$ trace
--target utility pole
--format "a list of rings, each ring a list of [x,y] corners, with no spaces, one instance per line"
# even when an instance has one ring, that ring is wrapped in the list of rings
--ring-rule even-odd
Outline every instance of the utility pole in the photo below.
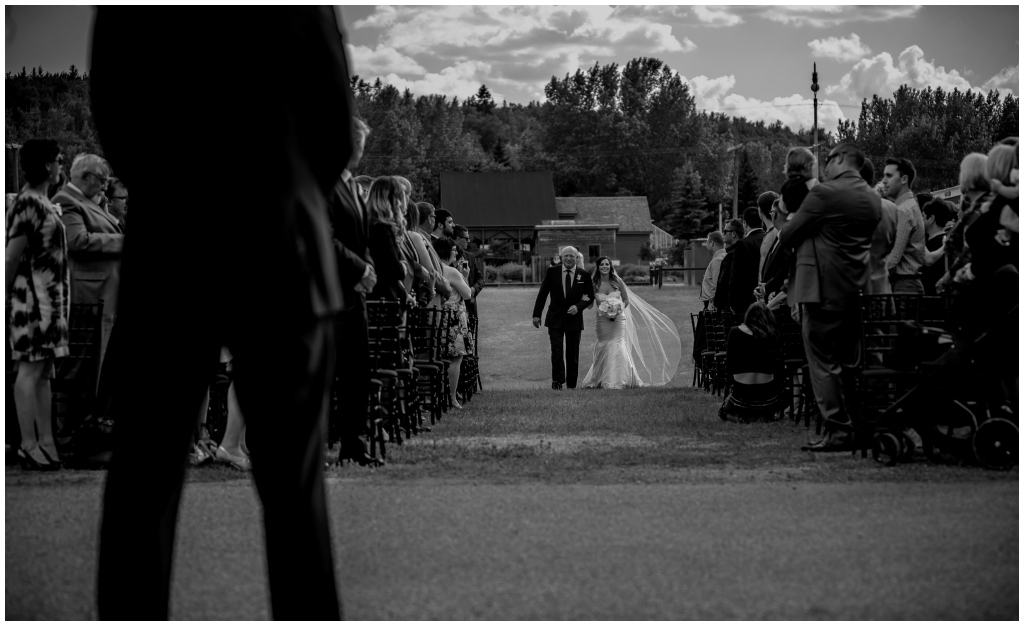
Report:
[[[718,203],[718,230],[720,233],[724,232],[723,217],[722,207],[722,203]]]
[[[813,94],[813,112],[814,116],[813,133],[813,140],[814,152],[816,163],[820,164],[818,138],[818,108],[817,93],[819,89],[818,81],[818,77],[816,69],[816,61],[813,66],[811,90]],[[819,178],[817,171],[814,178]]]

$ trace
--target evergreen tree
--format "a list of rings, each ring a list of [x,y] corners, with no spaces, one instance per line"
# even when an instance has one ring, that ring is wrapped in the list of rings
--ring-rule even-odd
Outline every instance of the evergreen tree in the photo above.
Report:
[[[667,212],[664,219],[665,229],[681,240],[687,240],[700,237],[702,233],[702,223],[708,216],[706,199],[701,192],[701,177],[692,163],[688,162],[681,167],[674,169],[670,190],[670,195],[667,201]]]
[[[746,151],[743,151],[740,156],[739,172],[738,179],[738,215],[735,217],[740,217],[744,209],[751,206],[756,206],[756,201],[760,194],[760,182]]]
[[[495,104],[488,88],[483,83],[474,97],[475,101],[474,104],[476,109],[483,115],[489,115],[495,110]]]

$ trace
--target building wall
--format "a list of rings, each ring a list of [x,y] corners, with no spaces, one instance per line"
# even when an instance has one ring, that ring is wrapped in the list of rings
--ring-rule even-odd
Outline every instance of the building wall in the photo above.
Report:
[[[536,249],[537,255],[549,258],[558,254],[561,249],[566,246],[576,247],[587,258],[590,244],[596,244],[601,246],[601,254],[612,257],[616,247],[616,232],[612,229],[544,229],[538,231],[537,245]]]
[[[650,233],[619,233],[617,239],[617,256],[611,258],[616,258],[623,264],[636,264],[640,263],[640,249],[644,244],[650,241]]]

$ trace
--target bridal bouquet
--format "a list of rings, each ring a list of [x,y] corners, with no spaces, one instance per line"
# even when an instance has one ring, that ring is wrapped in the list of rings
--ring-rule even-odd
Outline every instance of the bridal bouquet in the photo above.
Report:
[[[605,300],[599,305],[598,310],[608,316],[610,320],[614,321],[617,316],[622,313],[623,308],[621,300]]]

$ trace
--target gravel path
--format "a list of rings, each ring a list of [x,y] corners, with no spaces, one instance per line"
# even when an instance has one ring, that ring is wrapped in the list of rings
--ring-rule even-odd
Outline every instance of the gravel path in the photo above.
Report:
[[[346,618],[364,620],[435,619],[750,619],[1018,619],[1019,481],[968,484],[767,482],[587,485],[489,484],[442,480],[384,481],[368,478],[329,480],[336,559]],[[69,473],[54,481],[8,469],[5,496],[6,619],[94,619],[93,601],[101,474]],[[258,503],[251,483],[245,480],[187,484],[179,525],[171,614],[174,619],[267,619],[269,614]]]

